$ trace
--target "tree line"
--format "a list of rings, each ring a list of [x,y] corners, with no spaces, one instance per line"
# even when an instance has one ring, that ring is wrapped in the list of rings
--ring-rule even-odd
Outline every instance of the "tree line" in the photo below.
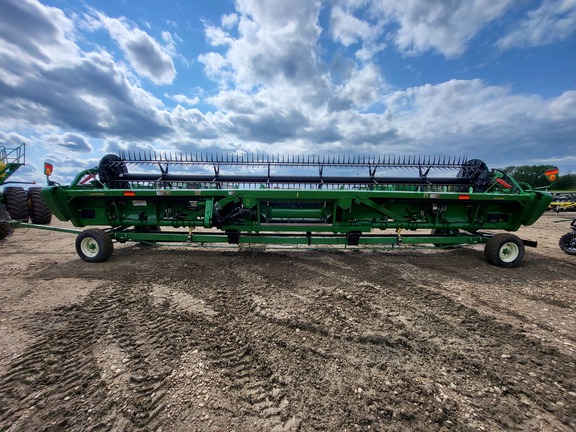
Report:
[[[544,172],[555,167],[551,165],[526,165],[522,166],[510,166],[499,170],[513,177],[516,181],[528,183],[533,187],[542,187],[549,186],[549,190],[566,191],[576,191],[576,174],[570,173],[562,173],[561,171],[555,182],[554,181],[550,187],[550,182],[545,176]]]

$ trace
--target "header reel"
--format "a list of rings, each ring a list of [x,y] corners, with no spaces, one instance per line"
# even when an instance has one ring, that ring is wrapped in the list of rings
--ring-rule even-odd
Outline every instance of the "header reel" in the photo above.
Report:
[[[240,187],[257,188],[346,189],[406,189],[432,190],[436,187],[449,187],[454,190],[467,191],[471,188],[476,192],[484,191],[490,183],[490,171],[484,162],[476,159],[468,160],[464,157],[370,156],[343,155],[306,156],[235,154],[216,155],[163,152],[127,152],[116,155],[111,154],[103,157],[98,168],[99,180],[111,188],[126,188],[131,185],[179,188],[236,188]],[[384,170],[404,171],[397,176],[383,175]],[[141,172],[130,172],[128,166],[145,167]],[[452,170],[453,176],[442,176],[438,174]],[[236,168],[236,173],[229,172],[231,168]]]

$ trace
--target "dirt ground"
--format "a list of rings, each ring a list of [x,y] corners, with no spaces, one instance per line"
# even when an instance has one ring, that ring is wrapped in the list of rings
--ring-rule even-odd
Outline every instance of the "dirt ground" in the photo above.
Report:
[[[557,239],[568,230],[575,213],[547,213],[534,226],[521,229],[519,236],[540,242],[537,249],[528,248],[521,266],[509,270],[487,265],[480,245],[447,250],[396,250],[392,251],[223,249],[116,245],[112,259],[102,264],[86,264],[75,255],[74,235],[21,229],[0,244],[0,430],[5,431],[378,431],[576,431],[576,257],[561,252]],[[53,225],[68,226],[56,220]]]

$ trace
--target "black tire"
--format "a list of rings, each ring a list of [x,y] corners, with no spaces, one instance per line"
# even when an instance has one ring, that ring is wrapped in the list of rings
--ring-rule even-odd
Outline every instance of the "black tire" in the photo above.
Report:
[[[4,202],[7,210],[13,220],[18,220],[22,222],[27,223],[29,219],[28,205],[27,192],[21,187],[6,187],[4,190]]]
[[[8,222],[12,219],[6,209],[4,204],[0,204],[0,240],[9,237],[13,232],[12,226]]]
[[[28,191],[28,201],[30,218],[32,223],[37,224],[50,224],[52,218],[52,214],[50,210],[42,198],[41,193],[42,188],[37,187],[35,188],[30,188]]]
[[[523,241],[515,235],[506,233],[498,234],[489,239],[485,246],[484,253],[486,261],[490,264],[501,267],[514,267],[518,265],[524,256],[525,250]]]
[[[566,233],[560,238],[559,243],[560,248],[566,253],[570,255],[576,255],[576,231],[574,232]]]
[[[76,250],[81,259],[85,261],[94,263],[103,262],[109,259],[113,252],[113,244],[111,238],[107,233],[100,229],[92,228],[94,229],[88,229],[79,234],[76,239]]]

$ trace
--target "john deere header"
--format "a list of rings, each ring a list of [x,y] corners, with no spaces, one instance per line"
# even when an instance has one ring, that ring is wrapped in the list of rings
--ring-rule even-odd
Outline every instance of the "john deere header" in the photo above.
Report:
[[[112,254],[112,241],[149,243],[164,242],[182,242],[250,244],[332,245],[373,247],[429,244],[444,247],[460,244],[486,243],[485,256],[490,264],[507,267],[516,266],[524,256],[524,245],[535,246],[534,242],[523,241],[513,234],[496,232],[517,230],[520,226],[533,224],[548,207],[552,197],[547,192],[536,190],[499,171],[491,170],[481,160],[453,157],[290,156],[222,155],[128,152],[104,156],[97,167],[81,171],[69,186],[52,185],[43,190],[42,195],[52,211],[60,220],[71,221],[76,227],[103,226],[82,231],[76,242],[77,251],[84,261],[97,262],[107,260]],[[182,229],[165,231],[164,227]]]

